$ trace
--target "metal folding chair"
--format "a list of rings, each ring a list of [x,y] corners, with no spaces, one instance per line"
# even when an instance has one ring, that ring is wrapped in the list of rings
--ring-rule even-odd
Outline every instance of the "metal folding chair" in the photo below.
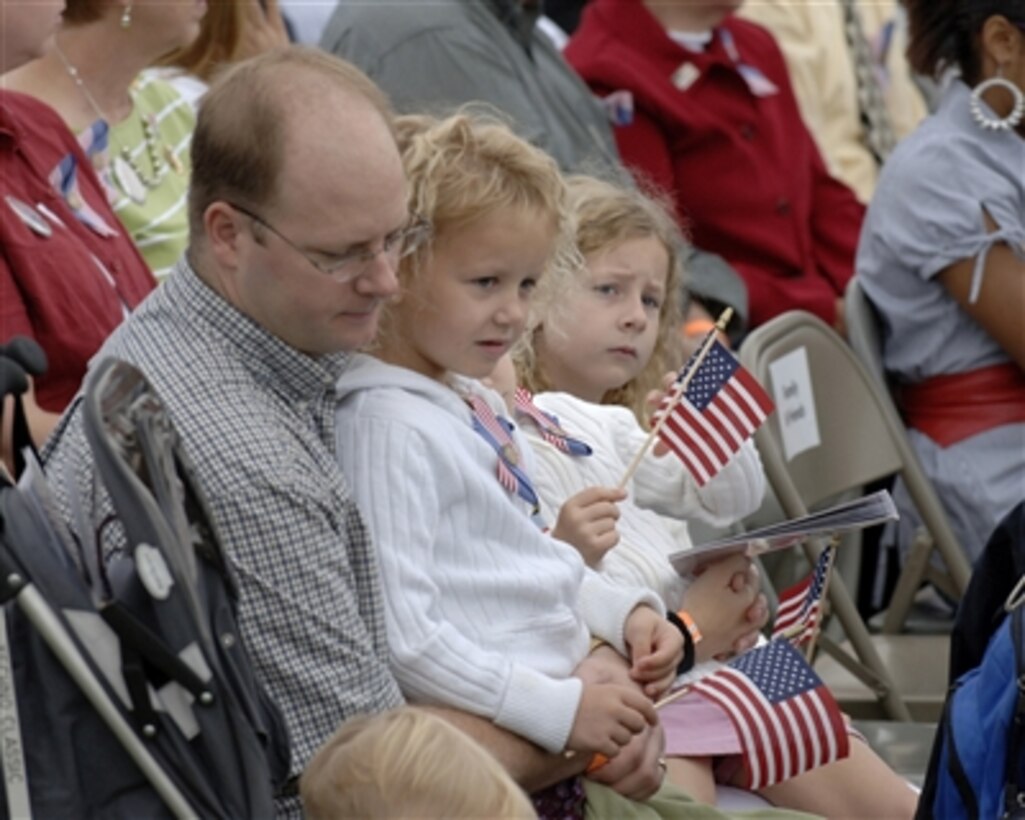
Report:
[[[904,478],[926,522],[942,521],[939,502],[920,469],[900,422],[878,383],[866,372],[844,341],[833,330],[811,314],[795,311],[780,316],[749,334],[740,351],[741,362],[764,384],[772,388],[772,363],[801,348],[805,352],[813,399],[804,412],[815,414],[819,443],[794,454],[789,460],[785,457],[780,412],[774,413],[755,436],[770,484],[787,516],[800,516],[848,491],[896,473]],[[820,673],[849,711],[846,695],[861,697],[866,689],[882,714],[867,707],[861,717],[884,716],[905,721],[911,718],[910,704],[914,704],[919,717],[929,718],[938,710],[944,695],[945,666],[938,666],[935,677],[925,673],[925,658],[945,665],[947,638],[941,635],[870,635],[841,576],[835,572],[829,591],[830,606],[850,645],[846,647],[823,634],[819,645],[839,664],[838,675]],[[966,588],[970,571],[967,560],[953,538],[938,538],[935,544],[950,568],[958,593]],[[844,686],[844,670],[856,678],[854,687]],[[914,658],[914,666],[898,669],[903,658]],[[805,549],[814,554],[818,547],[808,544]]]

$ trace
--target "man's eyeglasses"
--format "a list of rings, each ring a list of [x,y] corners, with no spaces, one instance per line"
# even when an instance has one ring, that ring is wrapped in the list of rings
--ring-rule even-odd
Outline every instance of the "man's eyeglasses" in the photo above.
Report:
[[[316,257],[283,234],[266,220],[252,211],[231,202],[226,202],[230,207],[246,216],[275,235],[303,257],[306,261],[320,272],[340,283],[351,281],[363,275],[377,256],[383,253],[394,266],[402,259],[417,251],[433,235],[430,221],[414,213],[407,224],[384,237],[379,249],[353,248],[335,256]]]

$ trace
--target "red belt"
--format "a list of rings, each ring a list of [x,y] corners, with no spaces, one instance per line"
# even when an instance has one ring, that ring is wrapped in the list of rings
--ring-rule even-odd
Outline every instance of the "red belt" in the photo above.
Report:
[[[1025,422],[1025,373],[1014,363],[1005,363],[956,374],[936,376],[918,384],[901,386],[898,390],[898,399],[908,426],[922,432],[942,447],[947,447],[982,432],[1007,424]]]

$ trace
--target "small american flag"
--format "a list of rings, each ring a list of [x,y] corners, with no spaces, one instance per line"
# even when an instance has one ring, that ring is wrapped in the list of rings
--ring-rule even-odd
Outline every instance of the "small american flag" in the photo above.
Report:
[[[541,410],[533,401],[533,393],[519,386],[514,393],[514,402],[516,413],[528,418],[535,424],[542,439],[566,454],[583,456],[592,454],[592,448],[584,442],[569,436],[561,426],[556,417]]]
[[[772,640],[783,638],[787,639],[795,646],[799,646],[812,638],[816,631],[820,619],[828,574],[832,565],[834,546],[829,544],[820,554],[812,571],[806,578],[788,588],[780,594],[776,618],[772,634]]]
[[[693,684],[693,690],[716,703],[726,712],[740,737],[747,779],[744,786],[751,790],[761,789],[815,768],[846,757],[849,753],[849,740],[841,713],[833,697],[801,654],[786,641],[772,641],[732,660],[725,667]]]
[[[683,462],[699,486],[703,486],[717,474],[774,409],[772,401],[757,381],[717,339],[693,376],[682,397],[669,411],[668,417],[659,430],[659,437]],[[689,360],[677,378],[677,385],[683,380],[692,364]],[[656,418],[664,413],[671,396],[666,396]]]

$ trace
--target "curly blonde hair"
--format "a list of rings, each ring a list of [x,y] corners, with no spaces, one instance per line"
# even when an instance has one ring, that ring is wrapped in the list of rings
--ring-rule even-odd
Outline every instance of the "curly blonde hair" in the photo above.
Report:
[[[506,209],[531,211],[541,219],[549,219],[556,233],[555,247],[541,278],[557,291],[567,283],[582,262],[576,247],[566,185],[555,161],[548,154],[517,136],[497,115],[464,109],[442,120],[426,115],[397,116],[394,127],[410,188],[409,210],[427,219],[432,225],[434,240]],[[433,241],[401,261],[397,277],[405,289],[429,263]],[[387,338],[394,330],[391,310],[385,309],[379,335]]]
[[[576,228],[576,245],[583,258],[607,251],[629,240],[653,237],[665,248],[669,260],[666,279],[666,296],[659,311],[659,331],[654,351],[644,370],[628,383],[607,392],[600,403],[625,406],[633,411],[642,425],[648,425],[645,397],[649,391],[660,387],[663,374],[680,366],[681,352],[678,330],[681,312],[680,297],[683,279],[681,259],[685,248],[685,241],[672,215],[672,208],[662,196],[654,192],[625,186],[588,176],[574,176],[567,179],[570,203]],[[533,392],[542,392],[553,388],[533,343],[545,323],[556,332],[572,333],[572,329],[559,328],[560,315],[567,295],[572,299],[572,290],[564,286],[554,290],[542,282],[535,298],[535,322],[531,331],[514,353],[520,384]],[[586,267],[576,270],[574,285],[580,285],[586,275]]]

